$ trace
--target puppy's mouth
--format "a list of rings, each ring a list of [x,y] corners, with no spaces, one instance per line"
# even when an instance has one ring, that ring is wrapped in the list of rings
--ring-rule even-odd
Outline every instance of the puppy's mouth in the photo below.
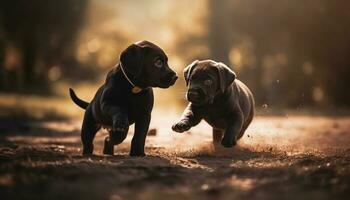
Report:
[[[201,105],[210,104],[211,102],[211,98],[210,98],[202,92],[198,90],[189,90],[186,94],[186,99],[190,102],[195,105]]]
[[[169,77],[169,76],[162,79],[158,85],[157,83],[157,87],[162,88],[168,88],[173,85],[174,85],[176,81],[178,78],[178,77],[175,73],[175,75]]]

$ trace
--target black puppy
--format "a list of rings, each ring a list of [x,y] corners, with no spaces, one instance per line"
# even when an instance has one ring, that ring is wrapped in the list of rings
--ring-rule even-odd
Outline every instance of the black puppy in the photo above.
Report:
[[[198,124],[204,118],[213,128],[213,141],[215,145],[221,140],[221,144],[225,147],[231,147],[235,145],[237,140],[241,138],[254,117],[254,101],[253,96],[247,86],[237,79],[235,73],[223,63],[208,60],[200,61],[197,60],[184,69],[184,73],[185,79],[188,86],[188,90],[186,96],[190,103],[185,110],[180,121],[173,125],[172,129],[177,132],[183,132]]]
[[[93,140],[96,133],[102,126],[108,128],[109,134],[105,139],[103,154],[113,155],[114,151],[114,145],[120,144],[126,138],[130,124],[135,123],[135,129],[131,144],[130,156],[145,156],[144,149],[145,141],[150,122],[154,99],[152,87],[167,88],[174,84],[177,79],[176,73],[170,69],[167,63],[168,59],[164,52],[161,48],[150,42],[146,41],[142,41],[131,45],[124,50],[120,56],[120,62],[108,74],[105,82],[98,90],[90,103],[85,102],[77,97],[72,89],[70,89],[70,96],[75,103],[82,108],[86,109],[82,126],[81,137],[83,145],[83,154],[93,154]]]

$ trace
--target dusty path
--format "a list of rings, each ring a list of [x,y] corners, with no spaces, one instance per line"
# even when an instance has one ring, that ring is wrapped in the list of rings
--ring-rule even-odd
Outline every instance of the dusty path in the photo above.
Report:
[[[178,134],[171,132],[169,128],[175,117],[159,114],[153,118],[153,127],[157,129],[157,135],[147,137],[147,158],[132,158],[128,156],[130,137],[121,145],[117,147],[116,156],[101,156],[102,143],[105,133],[99,133],[95,142],[95,156],[87,157],[80,156],[80,121],[35,122],[27,124],[18,124],[14,121],[2,121],[0,128],[0,191],[1,199],[95,199],[176,199],[296,199],[350,199],[350,118],[310,117],[297,116],[285,117],[257,117],[235,149],[214,149],[211,145],[211,132],[209,127],[203,123],[188,133]]]

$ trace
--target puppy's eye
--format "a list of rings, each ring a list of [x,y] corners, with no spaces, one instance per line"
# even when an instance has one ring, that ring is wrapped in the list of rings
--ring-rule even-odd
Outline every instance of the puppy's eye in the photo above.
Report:
[[[155,66],[159,68],[163,67],[163,61],[161,59],[157,59],[155,62]]]
[[[204,85],[209,86],[212,84],[212,80],[208,79],[207,78],[204,82]]]

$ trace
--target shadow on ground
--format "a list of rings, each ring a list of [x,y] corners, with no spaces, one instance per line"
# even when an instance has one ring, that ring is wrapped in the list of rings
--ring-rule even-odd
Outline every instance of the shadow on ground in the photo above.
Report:
[[[80,132],[80,121],[0,121],[0,191],[2,199],[165,199],[232,199],[236,198],[251,199],[311,199],[348,199],[350,191],[350,150],[345,144],[350,140],[348,131],[350,119],[336,119],[336,126],[333,119],[296,117],[287,119],[283,117],[260,117],[254,123],[237,147],[233,149],[213,148],[210,142],[210,134],[206,131],[209,127],[200,127],[184,135],[170,135],[159,126],[157,136],[148,136],[146,152],[149,156],[142,158],[133,158],[128,156],[130,136],[124,143],[117,147],[115,156],[105,156],[100,154],[105,133],[100,132],[95,141],[95,156],[81,156]],[[338,142],[340,136],[343,143]],[[305,120],[312,122],[308,125]]]

